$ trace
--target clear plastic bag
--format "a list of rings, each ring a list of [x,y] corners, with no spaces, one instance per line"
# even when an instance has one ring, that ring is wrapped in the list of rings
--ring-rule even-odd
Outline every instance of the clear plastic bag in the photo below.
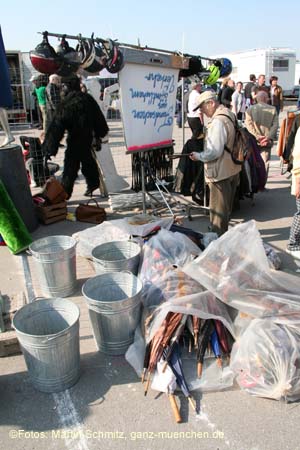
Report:
[[[273,247],[268,244],[263,243],[264,248],[268,259],[269,260],[270,268],[277,270],[279,270],[281,266],[281,260],[279,256]]]
[[[151,307],[159,305],[160,303],[173,297],[182,296],[197,292],[202,289],[198,282],[195,281],[175,267],[183,265],[188,261],[192,260],[202,251],[186,236],[177,232],[174,233],[164,229],[162,229],[143,246],[142,255],[142,262],[139,273],[139,277],[143,284],[143,302],[146,307]]]
[[[144,306],[147,311],[143,316],[142,322],[147,322],[144,330],[144,323],[141,323],[141,330],[137,330],[134,342],[129,348],[125,356],[128,361],[140,376],[143,369],[143,364],[145,349],[145,341],[149,342],[159,328],[169,312],[180,313],[199,317],[203,319],[219,319],[234,337],[232,320],[228,312],[228,307],[200,285],[197,281],[192,279],[175,267],[183,265],[188,261],[192,261],[201,251],[187,236],[177,232],[173,233],[163,229],[143,246],[143,260],[139,275],[143,283],[143,300]],[[218,367],[215,357],[209,356],[205,358],[201,379],[197,377],[197,364],[195,352],[190,353],[183,348],[182,355],[182,361],[184,374],[190,389],[215,390],[222,390],[233,385],[233,374],[224,358],[223,370]]]
[[[276,324],[272,319],[254,319],[244,332],[240,339],[234,345],[231,354],[231,358],[230,367],[237,376],[236,380],[241,388],[251,394],[256,396],[269,398],[277,400],[283,399],[294,401],[300,399],[300,336],[297,330],[284,325]]]
[[[100,224],[76,233],[72,236],[78,241],[77,250],[77,254],[83,257],[91,258],[91,253],[94,248],[99,245],[111,241],[128,240],[132,236],[146,236],[151,230],[157,226],[164,228],[170,228],[173,222],[173,218],[153,218],[153,219],[150,223],[146,223],[139,225],[133,225],[128,222],[130,222],[129,218],[106,221]]]
[[[256,318],[271,317],[278,323],[284,323],[290,325],[300,323],[299,277],[271,269],[258,231],[254,219],[232,228],[217,240],[210,243],[206,250],[193,261],[186,264],[181,268],[185,273],[201,284],[218,298],[228,305]]]

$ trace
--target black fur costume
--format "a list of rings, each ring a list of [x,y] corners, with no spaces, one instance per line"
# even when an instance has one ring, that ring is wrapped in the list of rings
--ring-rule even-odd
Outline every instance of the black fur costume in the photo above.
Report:
[[[64,135],[65,130],[68,132],[67,141],[67,147],[65,153],[62,183],[69,197],[71,196],[73,189],[74,183],[77,177],[80,166],[87,183],[87,188],[92,191],[99,187],[99,175],[98,166],[93,156],[91,147],[93,138],[103,138],[109,131],[106,121],[97,103],[91,95],[80,92],[80,80],[75,76],[67,80],[63,80],[63,84],[66,94],[62,102],[58,107],[48,128],[43,146],[43,150],[46,155],[53,156],[57,154],[60,142]]]

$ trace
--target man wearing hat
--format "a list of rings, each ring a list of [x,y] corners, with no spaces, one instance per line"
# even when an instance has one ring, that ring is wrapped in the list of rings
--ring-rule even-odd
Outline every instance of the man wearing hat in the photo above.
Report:
[[[227,231],[233,204],[236,189],[239,183],[239,173],[242,167],[233,163],[230,152],[233,147],[235,136],[235,116],[230,110],[218,102],[216,93],[210,89],[200,94],[197,108],[210,119],[205,136],[204,145],[204,149],[202,153],[192,152],[189,157],[195,161],[199,160],[204,162],[205,170],[205,177],[210,189],[210,219],[212,230],[220,236]]]
[[[200,118],[199,109],[195,109],[199,105],[199,101],[201,89],[201,82],[196,82],[192,84],[192,90],[189,95],[188,103],[188,107],[187,120],[189,125],[192,132],[192,138],[197,139],[199,138],[203,131],[203,126],[202,122]]]

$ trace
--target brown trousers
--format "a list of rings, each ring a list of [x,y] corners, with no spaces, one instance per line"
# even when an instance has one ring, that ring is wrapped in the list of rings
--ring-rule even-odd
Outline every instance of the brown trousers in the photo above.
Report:
[[[209,183],[210,193],[210,220],[212,227],[212,231],[217,233],[220,236],[228,230],[228,226],[233,205],[236,189],[239,184],[240,176],[239,173],[228,178],[217,182]]]

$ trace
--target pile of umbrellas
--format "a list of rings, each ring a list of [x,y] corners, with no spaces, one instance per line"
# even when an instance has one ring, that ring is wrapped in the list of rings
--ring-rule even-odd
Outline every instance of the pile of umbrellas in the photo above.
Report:
[[[220,320],[210,319],[201,319],[197,316],[193,316],[181,313],[168,312],[165,318],[159,328],[146,346],[144,360],[142,379],[144,386],[144,395],[146,396],[149,389],[151,378],[155,371],[156,383],[155,389],[160,390],[168,394],[174,414],[176,422],[182,422],[174,394],[177,385],[189,402],[194,411],[197,412],[197,408],[194,400],[191,394],[183,372],[181,353],[181,347],[187,348],[189,353],[195,356],[195,371],[200,379],[201,378],[205,356],[213,354],[216,359],[217,365],[222,371],[223,363],[223,358],[229,358],[232,345],[232,337],[224,325]]]

